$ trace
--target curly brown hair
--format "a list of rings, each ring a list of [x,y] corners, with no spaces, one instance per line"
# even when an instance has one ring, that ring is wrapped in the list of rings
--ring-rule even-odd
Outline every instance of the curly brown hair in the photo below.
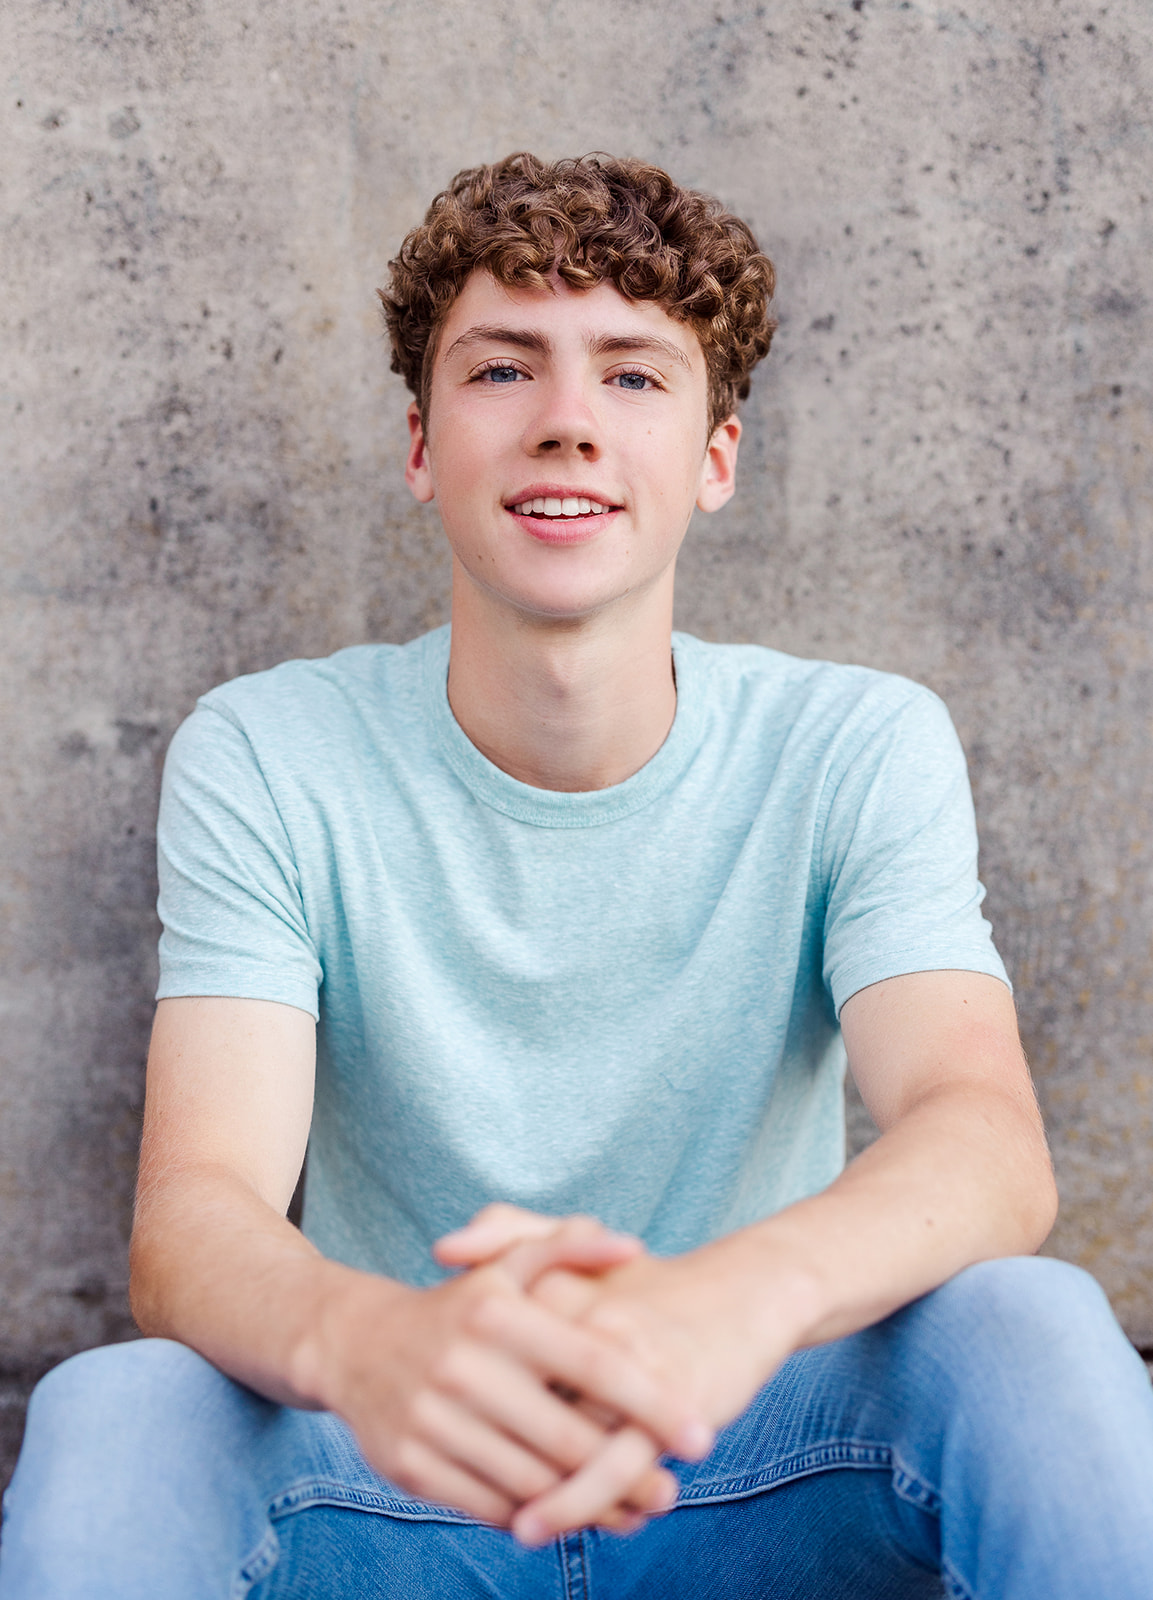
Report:
[[[574,289],[589,289],[608,278],[628,300],[656,300],[673,318],[690,323],[700,342],[708,369],[709,433],[749,394],[752,368],[768,353],[776,322],[767,309],[775,287],[775,271],[747,225],[708,195],[679,187],[662,169],[641,161],[594,154],[547,163],[524,151],[494,164],[462,170],[433,201],[422,224],[409,232],[390,268],[390,286],[378,291],[392,344],[392,370],[401,374],[425,415],[438,331],[471,271],[480,267],[509,287],[546,288],[552,271]]]

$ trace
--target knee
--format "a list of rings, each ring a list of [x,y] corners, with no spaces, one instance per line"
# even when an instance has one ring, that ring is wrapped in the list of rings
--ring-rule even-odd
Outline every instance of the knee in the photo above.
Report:
[[[179,1584],[179,1593],[230,1593],[228,1577],[219,1575],[232,1561],[234,1532],[238,1548],[253,1548],[264,1534],[263,1506],[253,1509],[250,1477],[252,1439],[272,1407],[232,1382],[189,1348],[166,1340],[142,1340],[90,1351],[67,1361],[48,1375],[33,1393],[23,1448],[4,1505],[4,1594],[173,1594],[171,1561],[197,1576]]]
[[[1061,1376],[1061,1382],[1091,1381],[1109,1367],[1141,1366],[1117,1322],[1102,1288],[1090,1274],[1070,1264],[1049,1258],[1023,1257],[986,1261],[964,1270],[926,1299],[930,1335],[950,1350],[953,1364],[986,1374],[991,1366],[1004,1376],[1027,1371],[1033,1384]]]
[[[72,1357],[46,1375],[35,1388],[29,1406],[25,1440],[39,1442],[50,1448],[54,1440],[67,1441],[69,1452],[74,1454],[89,1438],[98,1448],[107,1446],[110,1429],[120,1438],[136,1424],[153,1427],[166,1410],[187,1414],[189,1400],[226,1382],[215,1368],[189,1348],[169,1340],[145,1339],[91,1350]]]
[[[1078,1344],[1107,1330],[1111,1335],[1119,1331],[1109,1303],[1098,1282],[1086,1271],[1063,1261],[1042,1257],[1013,1257],[981,1262],[962,1271],[937,1291],[943,1311],[963,1324],[967,1332],[979,1337],[984,1329],[1001,1339],[1025,1338],[1032,1347],[1068,1339]]]

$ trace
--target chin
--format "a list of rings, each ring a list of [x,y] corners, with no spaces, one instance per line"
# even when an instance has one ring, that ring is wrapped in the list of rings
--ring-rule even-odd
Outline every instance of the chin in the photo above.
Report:
[[[575,582],[569,577],[567,581],[542,583],[538,581],[497,585],[479,579],[479,586],[490,596],[529,620],[575,623],[597,614],[630,592],[630,588],[602,583]]]

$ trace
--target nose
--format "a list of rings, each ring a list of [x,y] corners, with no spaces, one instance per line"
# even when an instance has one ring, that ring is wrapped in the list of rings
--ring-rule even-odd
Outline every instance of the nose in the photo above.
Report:
[[[530,422],[525,442],[530,455],[562,457],[575,454],[589,461],[598,459],[603,447],[602,428],[595,409],[579,380],[573,378],[541,382],[538,389],[539,403]]]

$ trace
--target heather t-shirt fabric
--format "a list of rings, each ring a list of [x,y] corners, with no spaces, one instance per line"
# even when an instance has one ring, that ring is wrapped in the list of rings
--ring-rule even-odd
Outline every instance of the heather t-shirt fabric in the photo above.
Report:
[[[955,968],[1006,976],[981,913],[974,823],[963,754],[941,701],[910,681],[873,671],[673,636],[678,702],[671,734],[652,760],[624,783],[597,792],[559,793],[523,785],[489,762],[458,727],[446,698],[449,634],[444,628],[404,646],[362,646],[239,679],[207,694],[175,736],[166,765],[159,830],[162,996],[215,995],[282,1001],[318,1016],[318,1070],[303,1229],[328,1256],[421,1285],[441,1277],[428,1247],[494,1198],[555,1214],[585,1211],[642,1236],[655,1253],[684,1251],[827,1186],[844,1164],[843,1055],[836,1013],[863,986],[910,971]]]

